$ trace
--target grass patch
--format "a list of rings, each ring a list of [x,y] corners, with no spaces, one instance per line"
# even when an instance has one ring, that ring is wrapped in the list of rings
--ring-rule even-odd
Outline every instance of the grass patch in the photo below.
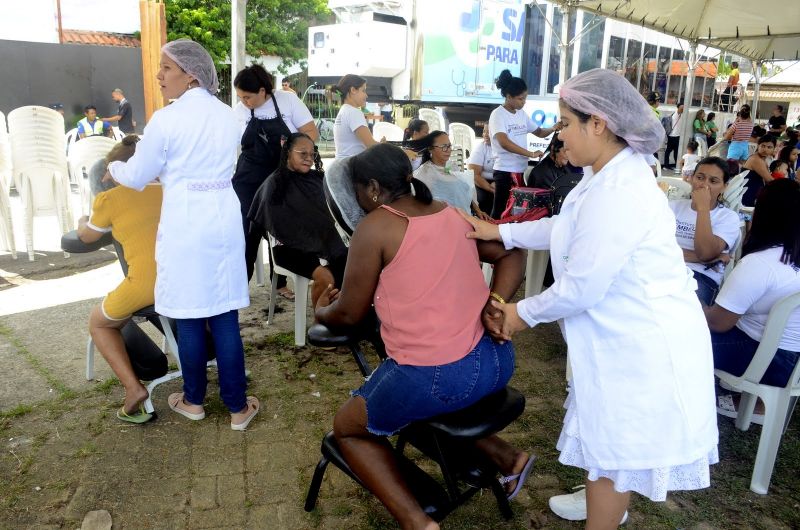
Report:
[[[119,379],[112,377],[101,382],[94,386],[94,391],[101,394],[108,395],[111,393],[112,389],[120,385]]]
[[[20,417],[34,410],[33,406],[26,404],[20,404],[15,407],[11,409],[4,411],[0,412],[0,419],[11,419],[15,418]]]

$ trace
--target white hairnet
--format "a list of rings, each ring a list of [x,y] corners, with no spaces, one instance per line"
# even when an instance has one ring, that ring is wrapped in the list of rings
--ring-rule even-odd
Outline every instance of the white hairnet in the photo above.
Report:
[[[166,43],[160,50],[171,59],[182,69],[197,80],[201,87],[206,89],[212,95],[217,93],[219,87],[219,83],[215,66],[213,60],[207,51],[199,44],[189,39],[180,39]]]
[[[611,70],[597,68],[581,73],[565,82],[559,92],[560,98],[570,107],[583,113],[597,116],[605,120],[610,131],[624,139],[634,151],[644,154],[651,154],[658,151],[664,138],[664,129],[650,106],[627,79]]]

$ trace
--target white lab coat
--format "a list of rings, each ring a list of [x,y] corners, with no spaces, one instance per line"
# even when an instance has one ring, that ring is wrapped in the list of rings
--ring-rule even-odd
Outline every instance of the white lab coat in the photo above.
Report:
[[[125,162],[113,162],[108,166],[113,178],[121,184],[140,190],[158,176],[163,186],[163,201],[156,245],[157,276],[154,308],[161,314],[175,318],[199,318],[217,315],[250,305],[244,253],[244,241],[239,202],[231,183],[240,135],[240,129],[232,109],[200,87],[186,92],[170,105],[154,113],[132,158]]]
[[[507,248],[550,249],[555,282],[547,291],[518,303],[518,313],[530,325],[563,319],[563,329],[568,345],[582,449],[587,466],[610,470],[637,470],[687,464],[708,456],[718,442],[710,334],[695,291],[696,286],[675,239],[675,220],[642,155],[627,147],[594,176],[591,167],[584,168],[585,176],[565,200],[558,216],[528,223],[501,225],[500,233]]]

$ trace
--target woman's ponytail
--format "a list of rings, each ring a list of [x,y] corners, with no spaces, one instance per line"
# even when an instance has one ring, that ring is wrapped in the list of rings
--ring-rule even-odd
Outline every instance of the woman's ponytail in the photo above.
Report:
[[[416,199],[424,204],[428,205],[432,203],[433,199],[432,193],[426,184],[420,180],[416,178],[412,177],[410,183],[412,193]]]

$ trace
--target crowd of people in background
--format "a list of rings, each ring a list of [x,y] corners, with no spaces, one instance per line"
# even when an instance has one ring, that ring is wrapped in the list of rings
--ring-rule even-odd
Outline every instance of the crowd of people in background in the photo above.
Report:
[[[571,374],[562,434],[557,442],[561,463],[585,470],[587,489],[550,499],[553,512],[567,518],[584,518],[592,528],[614,528],[626,518],[631,491],[661,502],[669,491],[709,487],[709,467],[718,461],[714,367],[743,373],[761,338],[769,309],[783,296],[800,290],[800,184],[795,182],[799,141],[778,107],[764,135],[755,128],[750,107],[743,104],[730,128],[718,127],[714,112],[695,111],[686,154],[677,153],[688,112],[681,104],[673,115],[662,119],[656,95],[645,100],[624,77],[603,68],[581,73],[560,86],[559,118],[553,127],[540,127],[522,110],[528,95],[526,83],[505,69],[495,82],[504,101],[491,114],[462,171],[451,164],[452,138],[419,118],[410,120],[399,146],[372,137],[363,109],[367,101],[367,80],[346,74],[336,86],[342,103],[334,124],[335,162],[346,171],[356,200],[365,215],[347,247],[331,217],[324,190],[325,172],[317,145],[319,132],[310,111],[287,82],[277,91],[272,76],[257,64],[239,71],[233,83],[240,101],[232,109],[215,97],[219,84],[212,57],[196,42],[178,39],[163,46],[158,77],[170,105],[154,113],[140,142],[130,135],[92,170],[108,189],[97,188],[91,216],[80,220],[79,236],[89,242],[110,230],[123,247],[130,269],[125,281],[91,312],[91,336],[126,390],[117,418],[135,424],[152,419],[142,406],[148,395],[128,360],[120,331],[137,309],[147,305],[176,320],[184,390],[169,396],[168,407],[191,421],[205,419],[206,364],[212,349],[218,363],[220,392],[234,430],[244,430],[262,408],[256,396],[248,396],[238,311],[250,304],[248,286],[260,244],[266,239],[275,263],[314,281],[312,296],[317,322],[336,328],[352,326],[376,312],[388,357],[336,413],[333,432],[351,469],[405,528],[439,528],[413,499],[385,438],[413,422],[465,407],[504,387],[514,373],[514,336],[541,323],[560,321],[569,347]],[[521,490],[532,468],[533,456],[492,435],[475,446],[496,464],[510,500]],[[550,189],[553,199],[552,215],[536,221],[503,224],[501,218],[514,188]],[[513,302],[523,278],[525,257],[520,249],[551,250],[552,284],[540,294]],[[800,355],[800,314],[794,313],[787,325],[776,362],[764,377],[767,384],[784,384]],[[89,104],[78,126],[81,137],[109,134],[110,124],[132,133],[132,111],[121,90],[113,91],[118,113],[101,119]],[[665,143],[663,168],[679,168],[692,187],[691,198],[668,202],[652,179],[651,159]],[[722,203],[723,193],[741,164],[748,187],[743,204],[755,207],[750,234],[741,242],[740,216]],[[725,283],[722,274],[734,248],[743,244],[744,257]],[[529,150],[528,134],[551,139],[546,153]],[[707,155],[719,138],[730,142],[726,159]],[[493,263],[494,275],[488,287],[479,262]],[[735,398],[728,396],[723,409],[735,411]]]

